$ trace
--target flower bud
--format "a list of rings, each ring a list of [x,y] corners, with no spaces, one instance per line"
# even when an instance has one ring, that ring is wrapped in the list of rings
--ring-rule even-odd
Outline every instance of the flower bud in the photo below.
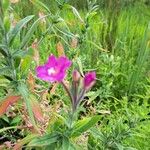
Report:
[[[89,90],[95,83],[96,77],[96,73],[94,72],[88,72],[90,73],[86,73],[84,79],[83,83],[84,81],[83,85],[84,83],[84,88],[85,90]]]
[[[80,77],[80,73],[76,70],[74,70],[73,73],[72,77],[73,75],[73,80],[74,82],[78,82],[79,81],[81,76]]]

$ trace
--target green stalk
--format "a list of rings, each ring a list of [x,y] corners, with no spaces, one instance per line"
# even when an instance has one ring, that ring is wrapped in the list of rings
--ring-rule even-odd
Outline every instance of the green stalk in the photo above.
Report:
[[[73,122],[74,118],[75,109],[75,105],[74,96],[73,98],[72,94],[68,88],[62,80],[61,84],[62,84],[70,99],[72,104],[72,109],[71,114],[67,114],[69,115],[69,129],[73,128],[72,127]]]
[[[73,107],[74,102],[73,99],[73,97],[70,91],[64,82],[62,81],[61,83],[68,95],[71,101]]]

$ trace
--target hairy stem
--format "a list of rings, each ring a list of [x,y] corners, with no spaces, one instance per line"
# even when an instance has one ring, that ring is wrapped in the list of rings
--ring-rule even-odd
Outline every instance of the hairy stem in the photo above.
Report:
[[[74,100],[72,95],[69,89],[64,82],[63,80],[61,83],[63,86],[68,95],[70,99],[72,104],[72,109],[73,107]]]

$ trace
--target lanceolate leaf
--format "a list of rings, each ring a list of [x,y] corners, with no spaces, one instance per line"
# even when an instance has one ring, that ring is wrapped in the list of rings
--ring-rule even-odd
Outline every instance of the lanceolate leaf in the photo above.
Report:
[[[0,19],[0,24],[1,30],[5,31],[4,30],[4,26],[1,16]],[[0,3],[0,7],[3,7],[1,5],[1,1]]]
[[[76,58],[78,59],[76,60],[79,68],[79,70],[82,76],[84,76],[82,63],[80,58]]]
[[[24,58],[25,56],[30,54],[30,51],[28,50],[19,50],[15,51],[12,55],[14,58],[17,57]]]
[[[22,41],[20,45],[20,49],[23,48],[27,43],[28,45],[28,43],[32,37],[33,34],[36,29],[36,28],[38,25],[39,21],[48,16],[50,15],[45,15],[47,16],[43,16],[43,17],[36,20],[26,34]]]
[[[29,16],[28,16],[18,22],[14,28],[10,31],[9,30],[8,37],[8,42],[11,43],[18,33],[19,32],[20,32],[23,27],[35,16],[33,15]]]
[[[37,6],[40,10],[44,11],[48,11],[46,12],[51,13],[50,9],[42,2],[39,0],[30,0],[33,4]]]
[[[20,68],[22,73],[25,74],[27,74],[30,67],[31,66],[32,58],[32,57],[28,55],[23,59],[22,59]],[[30,63],[29,64],[29,62],[30,62]]]
[[[30,135],[29,135],[22,139],[14,146],[13,150],[18,150],[23,148],[21,147],[25,144],[26,144],[36,137],[40,135],[34,134]]]
[[[79,13],[76,9],[75,7],[71,6],[72,10],[76,17],[78,17],[79,20],[83,23],[84,22]]]
[[[33,112],[32,109],[31,103],[31,99],[29,91],[27,87],[24,83],[20,83],[18,86],[18,89],[24,100],[27,108],[30,119],[35,128],[36,128],[36,125]]]
[[[15,129],[19,127],[17,126],[12,126],[8,127],[5,127],[1,129],[0,128],[0,133],[4,132],[11,129]]]
[[[5,45],[0,44],[0,52],[3,56],[7,56],[7,54],[8,54],[6,49],[7,49]]]
[[[2,67],[4,68],[0,68],[0,76],[2,76],[7,75],[11,73],[11,71],[9,67]]]
[[[82,120],[80,120],[74,125],[73,130],[72,137],[76,137],[79,136],[86,131],[92,127],[99,121],[101,117],[97,115],[98,116],[94,116],[89,118],[85,118]]]
[[[4,13],[7,12],[8,8],[9,9],[10,4],[9,0],[2,1],[3,5],[2,6]]]
[[[48,134],[41,137],[38,137],[32,140],[28,145],[28,146],[33,147],[41,147],[50,145],[54,143],[58,142],[58,140],[62,137],[58,134]]]
[[[15,103],[20,99],[21,99],[21,96],[8,96],[8,97],[0,102],[0,117],[5,113],[6,113],[7,110],[9,106]]]
[[[62,144],[62,150],[70,150],[71,143],[70,142],[68,138],[67,137],[63,137]],[[72,150],[73,150],[73,149],[72,148]]]
[[[92,128],[91,130],[90,128],[90,133],[96,138],[102,141],[103,142],[105,142],[107,139],[107,137],[97,129],[96,128]]]

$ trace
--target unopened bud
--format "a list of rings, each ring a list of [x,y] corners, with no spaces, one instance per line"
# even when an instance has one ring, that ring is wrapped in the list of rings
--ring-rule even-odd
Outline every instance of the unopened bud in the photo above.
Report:
[[[74,70],[73,73],[73,80],[74,82],[78,82],[79,81],[81,76],[80,77],[80,73],[76,70]]]

